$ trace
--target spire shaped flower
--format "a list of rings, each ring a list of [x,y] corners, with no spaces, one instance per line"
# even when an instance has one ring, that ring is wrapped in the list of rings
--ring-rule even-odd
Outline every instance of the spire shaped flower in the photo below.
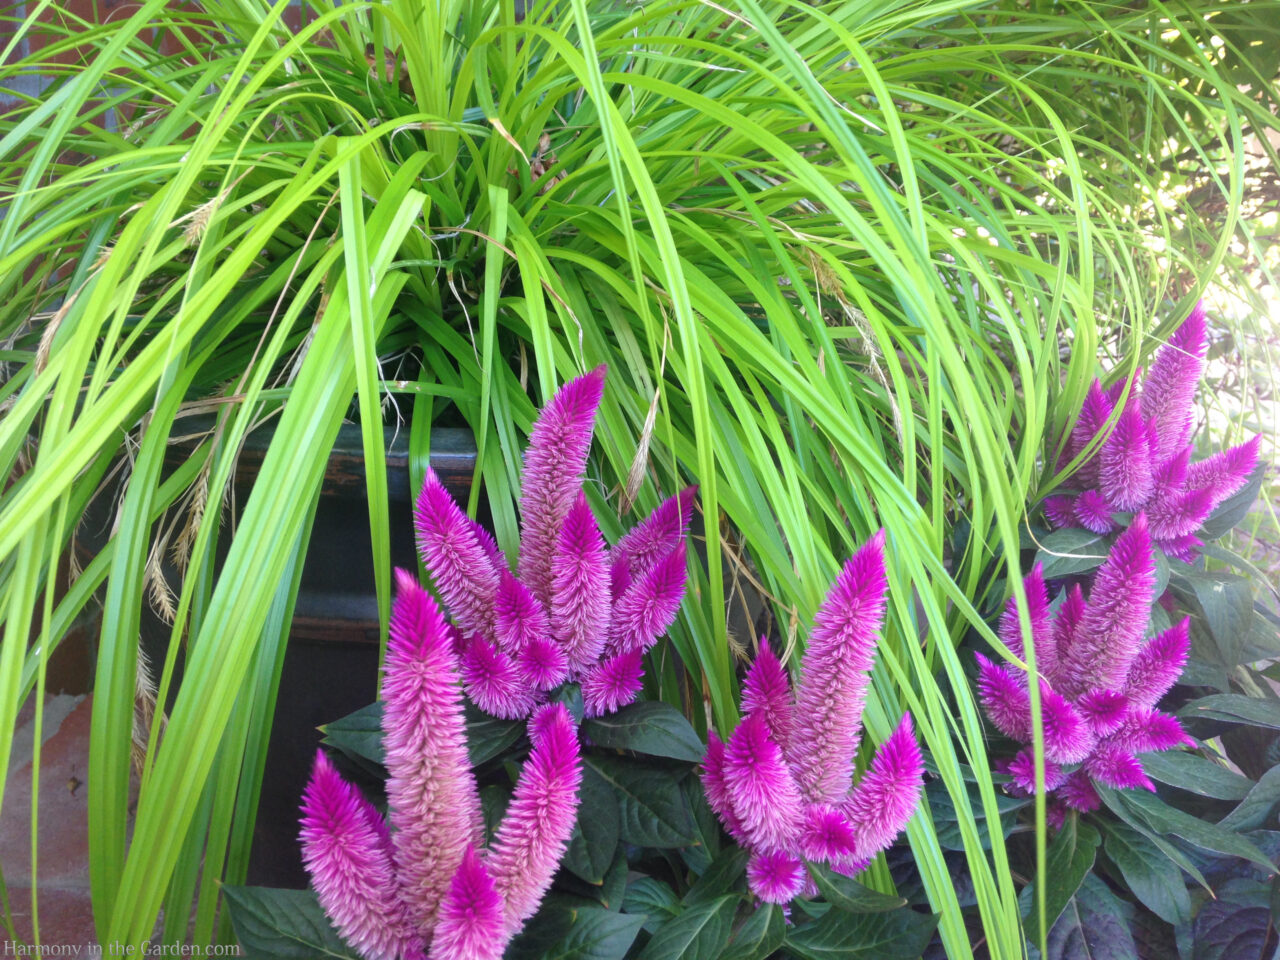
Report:
[[[1180,676],[1188,653],[1187,620],[1149,639],[1145,635],[1156,585],[1152,546],[1145,518],[1140,514],[1118,539],[1094,577],[1087,599],[1079,586],[1071,587],[1052,619],[1035,615],[1049,609],[1047,588],[1039,569],[1023,581],[1032,613],[1032,641],[1041,675],[1039,684],[1045,763],[1045,787],[1051,795],[1050,819],[1059,823],[1067,808],[1088,811],[1100,805],[1094,781],[1119,789],[1153,788],[1137,755],[1162,750],[1191,743],[1175,718],[1152,708]],[[996,664],[978,653],[977,695],[991,723],[1004,735],[1027,746],[1001,768],[1011,776],[1010,793],[1029,796],[1035,789],[1031,704],[1026,671],[1010,665]],[[1001,628],[1010,620],[1007,610]]]
[[[506,719],[526,718],[548,692],[568,680],[581,683],[588,717],[613,712],[632,701],[642,685],[643,655],[673,623],[684,594],[687,572],[685,547],[696,487],[667,500],[609,550],[583,491],[583,474],[605,379],[604,366],[566,384],[548,403],[535,422],[525,454],[521,501],[521,539],[517,575],[493,542],[455,503],[433,471],[428,470],[415,513],[419,553],[463,638],[463,682],[468,695],[484,711]]]
[[[875,854],[889,846],[916,811],[923,774],[923,761],[908,714],[873,757],[869,768],[854,786],[854,761],[860,739],[862,713],[885,606],[886,579],[883,532],[878,533],[847,562],[817,613],[794,694],[788,673],[764,640],[744,682],[742,720],[724,743],[711,731],[703,768],[703,783],[708,802],[732,838],[753,854],[746,870],[751,891],[763,901],[783,904],[810,888],[803,860],[827,863],[844,874],[861,871]]]
[[[1191,464],[1195,394],[1208,352],[1204,307],[1199,303],[1156,355],[1148,373],[1132,382],[1126,402],[1114,420],[1114,428],[1077,471],[1072,481],[1078,485],[1075,495],[1055,495],[1044,502],[1046,518],[1053,527],[1081,527],[1104,536],[1114,529],[1113,512],[1144,512],[1149,520],[1151,537],[1165,554],[1189,562],[1201,542],[1195,534],[1218,506],[1244,485],[1257,464],[1259,437]],[[1064,456],[1071,460],[1100,434],[1120,399],[1121,391],[1106,392],[1096,380],[1087,396],[1078,419],[1065,443]]]
[[[304,795],[301,839],[304,860],[321,904],[341,936],[365,960],[495,960],[537,907],[550,885],[576,821],[581,768],[577,732],[566,708],[560,702],[537,707],[528,726],[532,747],[491,850],[484,852],[481,810],[467,752],[461,673],[451,631],[432,597],[406,571],[396,571],[398,594],[392,611],[390,637],[384,671],[383,743],[388,771],[387,793],[392,832],[374,808],[319,753]]]

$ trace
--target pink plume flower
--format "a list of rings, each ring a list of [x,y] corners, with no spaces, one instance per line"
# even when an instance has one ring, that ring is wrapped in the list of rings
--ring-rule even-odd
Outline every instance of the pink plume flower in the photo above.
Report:
[[[534,426],[526,453],[522,505],[522,544],[518,578],[490,536],[465,515],[430,471],[419,498],[416,519],[420,552],[461,632],[453,633],[466,692],[483,711],[508,719],[527,717],[546,692],[565,682],[581,682],[589,716],[611,712],[631,702],[641,687],[643,655],[674,622],[684,594],[687,575],[685,543],[696,487],[667,500],[608,551],[580,483],[605,374],[602,367],[565,385],[545,407]]]
[[[915,737],[910,714],[906,714],[892,734],[878,748],[869,768],[844,804],[844,811],[855,831],[858,846],[857,857],[869,857],[888,847],[899,832],[904,829],[918,805],[924,767],[923,757]]]
[[[320,750],[316,756],[311,777],[304,792],[301,830],[302,858],[320,902],[341,936],[367,960],[396,960],[403,956],[423,956],[397,895],[396,880],[384,833],[374,825],[382,820],[355,788],[344,781]]]
[[[579,669],[595,662],[603,650],[610,619],[607,560],[604,543],[584,494],[580,491],[564,520],[551,567],[552,581],[550,616],[553,635],[564,648],[572,667]]]
[[[1052,666],[1039,688],[1045,764],[1045,790],[1054,796],[1051,810],[1093,810],[1101,804],[1092,780],[1121,789],[1151,786],[1136,754],[1193,744],[1174,717],[1154,709],[1154,705],[1179,677],[1188,652],[1187,620],[1149,640],[1143,639],[1153,601],[1155,570],[1145,518],[1140,513],[1116,541],[1094,578],[1087,602],[1079,585],[1069,590],[1045,630],[1052,638],[1046,645]],[[1004,734],[1027,745],[1012,760],[996,761],[996,767],[1010,775],[1009,793],[1026,796],[1035,791],[1030,698],[1025,677],[978,654],[976,692],[989,720]],[[1037,576],[1027,577],[1027,594],[1044,589]],[[1011,628],[1007,609],[1001,623],[1002,634]],[[1077,763],[1081,768],[1069,774],[1066,768]]]
[[[581,689],[584,701],[584,713],[589,718],[609,714],[632,702],[642,687],[643,669],[643,656],[640,650],[628,650],[600,663],[581,679]]]
[[[1071,644],[1058,651],[1059,667],[1058,688],[1068,696],[1077,697],[1092,687],[1117,690],[1125,681],[1129,665],[1139,648],[1148,619],[1155,586],[1155,565],[1145,515],[1139,514],[1117,540],[1107,558],[1096,573],[1087,608],[1073,634]]]
[[[528,715],[536,702],[535,691],[531,689],[523,667],[478,634],[474,634],[464,649],[461,666],[463,680],[470,697],[482,711],[504,719],[517,719]]]
[[[838,802],[848,789],[861,732],[861,719],[878,634],[883,619],[887,584],[883,553],[884,535],[882,530],[873,536],[845,565],[817,613],[802,667],[796,695],[796,712],[806,720],[798,725],[788,746],[788,757],[806,800],[813,802]]]
[[[632,649],[647,651],[675,620],[685,589],[687,574],[686,551],[684,543],[680,543],[636,578],[617,599],[614,606],[613,637],[608,646],[610,655]]]
[[[1135,706],[1152,707],[1174,685],[1181,674],[1189,652],[1189,618],[1185,618],[1179,623],[1157,635],[1142,647],[1130,666],[1124,689],[1128,701]]]
[[[771,738],[764,717],[749,714],[736,728],[725,748],[724,773],[731,805],[738,821],[752,846],[768,850],[789,848],[800,826],[803,805],[800,791],[784,758],[782,750]]]
[[[807,876],[803,862],[793,854],[780,850],[755,852],[749,861],[747,869],[748,885],[752,893],[765,903],[785,904],[803,892]]]
[[[1192,431],[1192,408],[1207,349],[1204,302],[1198,302],[1190,315],[1174,332],[1165,346],[1158,352],[1144,381],[1141,404],[1143,416],[1157,425],[1160,439],[1156,449],[1157,459],[1165,459],[1188,440]]]
[[[1060,495],[1044,500],[1045,520],[1054,528],[1081,527],[1103,535],[1113,529],[1111,510],[1147,513],[1152,541],[1168,556],[1191,563],[1201,542],[1195,535],[1219,504],[1242,486],[1256,466],[1260,437],[1191,464],[1195,393],[1204,364],[1207,342],[1203,304],[1199,304],[1159,351],[1141,384],[1135,379],[1128,401],[1114,428],[1094,455],[1083,463],[1071,481],[1078,487],[1074,496]],[[1123,381],[1107,392],[1095,381],[1064,451],[1069,458],[1080,452],[1099,431],[1119,399]]]
[[[426,568],[431,574],[442,597],[463,632],[477,631],[488,637],[494,635],[493,608],[500,581],[487,544],[480,539],[477,526],[458,507],[432,469],[428,468],[426,478],[417,502],[414,519],[419,552]]]
[[[772,650],[766,638],[762,637],[757,657],[749,669],[743,685],[742,698],[742,710],[749,715],[760,715],[764,720],[772,739],[785,749],[790,740],[793,725],[792,690],[789,675]]]
[[[701,778],[708,802],[732,838],[753,854],[748,867],[749,888],[763,901],[778,903],[818,892],[804,873],[802,858],[825,863],[845,875],[855,875],[902,830],[917,808],[925,766],[908,714],[875,753],[870,766],[855,787],[852,763],[861,727],[861,713],[885,600],[886,580],[883,555],[883,534],[877,534],[846,564],[819,610],[801,665],[802,681],[793,697],[788,674],[765,639],[743,685],[743,718],[725,744],[711,730]]]
[[[552,599],[552,567],[561,530],[577,497],[590,446],[596,412],[603,393],[606,367],[601,365],[587,374],[565,384],[545,406],[534,424],[525,454],[521,501],[522,536],[519,569],[520,578],[543,604],[550,606]]]
[[[397,571],[398,593],[392,610],[390,636],[384,668],[383,697],[384,754],[388,773],[387,789],[395,850],[395,866],[410,921],[425,940],[434,924],[437,907],[468,843],[478,843],[481,838],[481,814],[467,750],[462,702],[450,637],[434,600],[405,571]]]
[[[991,722],[1001,733],[1015,740],[1027,740],[1031,735],[1031,705],[1025,683],[1017,677],[1005,666],[996,664],[978,652],[976,656],[979,667],[977,686],[979,698]]]
[[[440,910],[439,922],[435,929],[431,954],[432,960],[500,960],[508,939],[504,932],[503,900],[474,847],[468,846],[453,878]]]
[[[1099,465],[1099,488],[1103,502],[1112,504],[1120,510],[1137,510],[1144,504],[1154,488],[1154,468],[1151,457],[1151,436],[1137,404],[1129,404],[1121,414],[1112,432],[1103,444]]]
[[[433,599],[404,571],[396,571],[398,593],[393,608],[383,687],[383,742],[388,773],[387,795],[394,832],[390,834],[376,811],[319,756],[303,802],[302,841],[304,859],[324,909],[346,941],[368,960],[423,960],[425,947],[436,960],[495,960],[536,909],[552,881],[575,824],[582,771],[576,727],[562,702],[543,706],[531,718],[528,731],[532,747],[487,859],[478,852],[483,833],[478,795],[467,752],[460,679],[453,637]],[[515,669],[506,654],[477,634],[465,650],[474,659],[506,665],[488,672]]]
[[[530,723],[533,749],[520,775],[508,810],[495,836],[488,864],[497,891],[502,895],[505,907],[505,929],[512,936],[536,910],[550,884],[568,844],[575,823],[582,767],[575,725],[563,703],[553,703],[539,708]]]
[[[610,554],[611,564],[621,564],[630,581],[655,565],[685,540],[690,526],[698,486],[690,486],[663,502],[643,521],[634,527],[617,542]]]
[[[1037,564],[1024,580],[1024,591],[1027,597],[1029,621],[1039,668],[1043,671],[1045,665],[1038,661],[1049,641],[1050,633],[1050,617],[1047,590],[1044,582],[1042,565]],[[1016,600],[1012,596],[1007,603],[999,625],[999,637],[1017,657],[1025,658],[1025,646]]]
[[[1046,498],[1043,504],[1045,516],[1051,528],[1056,529],[1076,526],[1077,522],[1074,510],[1075,502],[1074,497],[1060,495]]]
[[[494,599],[494,619],[496,635],[500,648],[508,654],[517,654],[525,645],[550,638],[550,627],[547,613],[529,590],[506,569],[504,564],[503,574]]]
[[[811,804],[805,809],[799,841],[799,850],[806,859],[817,862],[842,862],[855,858],[858,853],[858,836],[855,828],[843,812],[836,807],[824,804]]]
[[[708,730],[708,748],[702,764],[702,781],[706,798],[710,807],[720,820],[729,835],[739,844],[747,845],[746,835],[733,809],[729,793],[729,787],[725,777],[725,746],[714,730]]]
[[[1075,500],[1073,514],[1079,525],[1092,532],[1104,535],[1110,532],[1115,526],[1111,517],[1113,509],[1103,494],[1099,491],[1090,489],[1081,493]]]

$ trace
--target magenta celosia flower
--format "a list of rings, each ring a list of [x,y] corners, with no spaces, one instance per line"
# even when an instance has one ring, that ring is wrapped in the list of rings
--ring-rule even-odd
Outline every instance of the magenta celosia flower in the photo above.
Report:
[[[1190,563],[1201,543],[1195,534],[1220,503],[1241,488],[1257,464],[1259,438],[1191,464],[1194,399],[1208,347],[1203,304],[1199,304],[1158,352],[1146,377],[1135,378],[1111,431],[1071,478],[1078,491],[1073,495],[1056,495],[1044,501],[1045,516],[1052,527],[1081,527],[1102,535],[1116,528],[1112,516],[1117,511],[1146,513],[1155,545],[1168,555]],[[1096,380],[1063,449],[1066,459],[1072,459],[1098,437],[1121,397],[1124,381],[1108,392]]]
[[[1179,677],[1188,653],[1187,620],[1151,638],[1144,638],[1155,587],[1154,561],[1144,516],[1139,515],[1117,540],[1093,580],[1087,599],[1079,586],[1071,587],[1051,621],[1038,613],[1049,609],[1046,585],[1038,570],[1023,581],[1033,615],[1031,639],[1037,658],[1045,763],[1045,787],[1051,796],[1049,821],[1060,825],[1067,808],[1088,811],[1101,805],[1093,780],[1118,789],[1153,788],[1137,755],[1192,743],[1174,717],[1153,708]],[[995,663],[978,653],[977,693],[989,720],[1005,736],[1028,745],[1032,740],[1031,706],[1026,670]],[[996,765],[1010,776],[1009,792],[1029,796],[1035,788],[1033,748],[1025,747],[1012,759]],[[1001,628],[1011,620],[1007,610]]]
[[[303,796],[301,837],[303,862],[309,872],[320,903],[344,939],[369,960],[396,960],[400,957],[421,956],[416,936],[399,897],[385,833],[376,826],[382,819],[354,787],[344,781],[322,753],[318,751],[310,780]]]
[[[752,853],[746,873],[751,891],[765,902],[785,903],[797,895],[815,892],[804,869],[804,860],[826,863],[846,875],[859,871],[902,830],[916,809],[923,773],[923,760],[908,715],[878,750],[857,785],[853,785],[854,759],[861,733],[861,715],[885,605],[884,537],[880,532],[848,561],[816,615],[795,694],[786,670],[764,640],[743,685],[743,718],[725,743],[711,730],[702,776],[707,801],[733,839]]]
[[[606,373],[603,366],[565,385],[543,409],[531,433],[523,477],[519,577],[513,575],[507,561],[490,538],[462,512],[430,469],[415,510],[419,552],[463,635],[464,685],[472,700],[485,711],[504,718],[527,717],[549,690],[569,680],[581,683],[588,717],[612,712],[632,701],[642,685],[643,655],[674,622],[684,591],[687,572],[684,542],[692,514],[694,487],[668,500],[608,550],[583,492],[583,472]]]
[[[496,960],[536,908],[550,885],[576,820],[581,767],[576,729],[563,703],[539,707],[528,724],[532,748],[490,852],[484,852],[481,812],[467,751],[460,667],[452,633],[433,600],[406,571],[397,571],[398,594],[393,608],[383,687],[383,727],[391,833],[375,810],[319,755],[304,795],[302,830],[303,857],[320,902],[341,936],[367,960]],[[467,650],[497,650],[480,637]]]

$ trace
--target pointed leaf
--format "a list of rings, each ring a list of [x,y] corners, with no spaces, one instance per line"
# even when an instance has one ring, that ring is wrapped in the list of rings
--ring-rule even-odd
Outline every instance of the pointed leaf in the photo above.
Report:
[[[613,790],[589,764],[584,767],[576,825],[562,864],[567,869],[587,883],[600,884],[613,861],[619,835],[619,813]]]
[[[880,913],[851,914],[832,909],[815,921],[789,932],[785,944],[786,950],[805,960],[916,960],[928,945],[938,922],[938,916],[904,908]]]
[[[1100,838],[1099,832],[1075,816],[1069,816],[1047,849],[1045,875],[1045,919],[1050,931],[1094,865]],[[1036,883],[1030,883],[1024,889],[1020,901],[1024,907],[1026,937],[1030,943],[1039,942],[1039,911],[1034,902]]]
[[[825,865],[808,863],[808,869],[822,897],[835,908],[848,913],[875,913],[898,909],[905,906],[907,901],[899,896],[885,894],[871,889],[852,878],[838,874]]]
[[[700,739],[687,719],[674,707],[664,701],[642,701],[624,707],[615,713],[583,722],[583,733],[593,742],[601,746],[696,763],[701,762],[706,752],[706,746]]]
[[[512,943],[504,956],[509,960],[622,960],[634,941],[645,919],[643,914],[629,915],[594,906],[569,905],[560,900],[547,904],[529,921],[524,930]]]
[[[654,933],[652,938],[638,956],[637,960],[711,960],[718,957],[729,940],[734,916],[742,899],[740,895],[727,895],[713,900],[687,907],[680,915],[668,921]]]
[[[782,908],[775,904],[763,903],[752,912],[733,934],[729,944],[721,954],[721,960],[765,960],[776,952],[785,941],[786,923]]]
[[[319,904],[313,891],[254,887],[226,886],[222,889],[237,939],[248,955],[255,957],[306,960],[323,957],[359,960],[358,954],[341,940]]]
[[[1119,869],[1129,889],[1137,899],[1163,920],[1175,926],[1191,919],[1191,903],[1181,872],[1171,868],[1167,859],[1157,847],[1141,834],[1124,824],[1104,823],[1102,828],[1105,836],[1104,849],[1107,856]]]
[[[681,775],[674,772],[666,765],[618,757],[591,756],[586,759],[586,766],[593,769],[611,786],[618,804],[620,820],[619,836],[626,842],[642,846],[676,848],[693,841],[693,827],[680,787]]]

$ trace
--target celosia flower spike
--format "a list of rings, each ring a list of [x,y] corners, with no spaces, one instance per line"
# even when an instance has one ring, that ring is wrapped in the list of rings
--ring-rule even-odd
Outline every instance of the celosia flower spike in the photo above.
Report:
[[[1131,704],[1141,707],[1153,707],[1175,683],[1181,674],[1189,652],[1189,618],[1185,618],[1179,623],[1155,636],[1142,647],[1129,668],[1123,691]]]
[[[392,820],[395,864],[409,918],[425,941],[434,925],[436,910],[468,843],[479,843],[482,835],[480,807],[467,750],[461,694],[450,636],[434,600],[404,571],[397,571],[398,593],[392,611],[383,685],[384,755],[389,774],[387,791]]]
[[[609,714],[632,702],[642,688],[643,672],[643,655],[640,650],[628,650],[601,662],[581,679],[581,690],[584,700],[584,715],[589,718]]]
[[[637,577],[615,601],[611,639],[607,648],[609,655],[632,649],[647,651],[674,621],[684,594],[687,577],[686,549],[684,543],[680,542],[664,556],[660,558],[645,572]]]
[[[806,720],[798,726],[788,746],[788,758],[806,800],[813,802],[838,802],[846,793],[852,774],[854,757],[861,736],[861,718],[878,635],[884,615],[887,581],[883,555],[884,533],[877,532],[846,564],[817,612],[802,666],[796,697],[796,712]]]
[[[541,706],[530,721],[530,737],[534,747],[519,776],[510,805],[495,836],[488,864],[496,888],[503,897],[506,937],[514,935],[528,917],[532,916],[549,886],[569,842],[575,824],[582,770],[576,729],[566,707],[561,702]]]
[[[376,827],[377,813],[335,770],[322,751],[318,751],[303,800],[301,837],[303,862],[309,873],[319,901],[341,936],[367,960],[398,960],[402,957],[422,957],[416,938],[397,897],[397,886],[384,836]]]
[[[1159,439],[1155,451],[1157,460],[1165,460],[1190,439],[1192,428],[1192,407],[1207,348],[1205,313],[1202,300],[1196,304],[1191,314],[1173,333],[1165,346],[1159,351],[1144,381],[1141,405],[1143,416],[1157,426]]]
[[[975,653],[979,668],[977,684],[979,698],[990,720],[1002,734],[1016,740],[1024,741],[1031,736],[1031,711],[1029,695],[1025,683],[1011,672],[1008,667],[994,663],[980,653]]]
[[[525,454],[522,480],[521,511],[522,530],[519,569],[520,578],[544,605],[550,606],[552,599],[552,566],[561,529],[577,497],[590,446],[596,411],[603,393],[606,367],[601,365],[587,374],[565,384],[544,407],[533,427]]]
[[[446,490],[433,470],[428,468],[424,484],[417,501],[414,518],[419,554],[455,620],[465,633],[477,631],[490,638],[494,632],[494,602],[500,583],[499,573],[494,565],[489,546],[481,540],[478,526],[465,515]]]
[[[1058,651],[1059,667],[1058,687],[1066,695],[1076,697],[1093,687],[1117,690],[1125,680],[1128,668],[1140,645],[1148,618],[1155,584],[1155,563],[1145,516],[1140,513],[1116,541],[1108,557],[1097,571],[1086,609],[1067,647]]]
[[[1067,460],[1072,459],[1086,448],[1102,429],[1111,415],[1113,407],[1099,381],[1095,380],[1091,385],[1065,451]],[[1077,482],[1085,484],[1097,478],[1096,455],[1081,463],[1076,473]]]
[[[889,846],[900,831],[904,829],[917,807],[924,768],[923,757],[915,737],[910,715],[906,713],[892,734],[878,748],[868,769],[842,808],[853,827],[857,842],[856,858],[868,858]]]
[[[800,825],[803,809],[800,792],[780,748],[771,738],[764,717],[749,714],[737,727],[725,747],[724,774],[729,791],[729,799],[737,820],[752,846],[768,850],[785,848],[790,844]]]
[[[1029,621],[1038,665],[1042,672],[1045,668],[1045,655],[1052,659],[1051,651],[1046,650],[1050,643],[1050,619],[1047,590],[1043,577],[1043,566],[1037,563],[1024,581],[1024,590],[1027,600]],[[999,637],[1018,658],[1025,659],[1025,646],[1016,599],[1012,597],[1008,600],[999,625]]]
[[[1257,465],[1261,435],[1257,435],[1249,441],[1213,455],[1201,461],[1189,465],[1187,472],[1187,485],[1209,489],[1215,505],[1235,493],[1245,484]]]
[[[694,485],[686,488],[676,495],[662,502],[648,517],[625,534],[610,552],[610,565],[625,576],[626,583],[650,568],[684,541],[689,529],[698,487]],[[625,584],[615,591],[615,597],[625,588]]]
[[[564,649],[571,667],[580,669],[596,662],[604,647],[610,620],[607,560],[604,542],[584,494],[580,491],[564,520],[551,565],[552,582],[550,612],[552,634]]]
[[[1136,510],[1144,504],[1154,488],[1154,466],[1152,462],[1151,435],[1136,403],[1130,403],[1121,414],[1112,432],[1103,444],[1099,466],[1099,486],[1103,501],[1120,510]]]
[[[491,644],[479,634],[474,634],[464,647],[461,659],[461,675],[471,699],[482,711],[504,719],[517,719],[527,716],[536,703],[536,696],[528,681],[529,664],[522,665]]]
[[[789,674],[772,651],[767,638],[762,637],[758,653],[745,678],[742,694],[742,709],[746,715],[760,715],[764,720],[772,739],[785,749],[790,739],[793,726],[792,691]]]
[[[503,901],[474,847],[468,846],[453,878],[440,910],[440,915],[431,946],[431,960],[500,960],[509,939],[504,930]]]
[[[788,674],[764,639],[744,682],[743,718],[724,744],[711,730],[701,777],[709,804],[733,839],[752,853],[747,869],[749,889],[764,902],[784,904],[796,896],[817,894],[805,871],[803,859],[827,863],[834,871],[851,876],[866,868],[872,856],[890,844],[916,810],[923,776],[923,761],[908,715],[877,751],[868,770],[851,794],[852,762],[859,735],[867,681],[885,603],[883,534],[877,534],[847,563],[820,608],[801,665],[802,681],[794,701]]]

